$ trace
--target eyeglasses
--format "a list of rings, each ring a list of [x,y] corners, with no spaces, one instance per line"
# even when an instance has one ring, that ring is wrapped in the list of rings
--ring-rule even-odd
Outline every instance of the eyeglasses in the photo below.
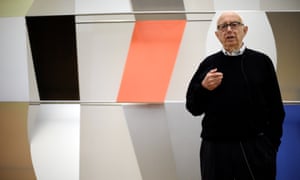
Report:
[[[243,23],[239,22],[230,22],[232,23],[227,23],[221,24],[217,26],[217,29],[224,32],[225,31],[229,28],[228,27],[229,25],[231,29],[237,29],[237,27],[244,25]]]

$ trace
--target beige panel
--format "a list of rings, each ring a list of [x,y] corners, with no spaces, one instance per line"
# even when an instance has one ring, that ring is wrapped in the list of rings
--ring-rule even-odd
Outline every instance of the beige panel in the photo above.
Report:
[[[185,101],[185,96],[188,84],[193,74],[196,70],[200,62],[205,56],[205,45],[207,33],[210,23],[210,21],[193,21],[191,22],[187,22],[184,33],[180,48],[178,54],[177,60],[173,72],[166,97],[166,101]]]
[[[18,179],[27,180],[32,180],[36,179],[35,176],[31,160],[30,151],[27,133],[27,117],[28,103],[0,103],[0,166],[0,179],[7,180],[20,180]]]
[[[77,29],[78,64],[79,74],[80,97],[81,101],[115,102],[117,97],[127,56],[130,44],[132,32],[134,27],[134,22],[112,23],[102,21],[106,20],[99,18],[100,23],[94,18],[86,19],[80,18],[80,22],[76,25]],[[76,21],[79,21],[78,17]]]
[[[87,180],[142,180],[142,179],[133,147],[124,115],[123,109],[120,106],[82,105],[81,108],[80,152],[80,180]]]
[[[267,14],[271,24],[273,31],[275,37],[278,57],[278,61],[277,70],[280,87],[282,92],[283,100],[290,101],[300,101],[300,83],[299,79],[300,75],[299,66],[300,68],[299,53],[300,48],[299,44],[300,34],[299,35],[300,23],[300,12],[269,12]]]
[[[34,0],[1,0],[0,3],[0,16],[25,16],[33,1]]]

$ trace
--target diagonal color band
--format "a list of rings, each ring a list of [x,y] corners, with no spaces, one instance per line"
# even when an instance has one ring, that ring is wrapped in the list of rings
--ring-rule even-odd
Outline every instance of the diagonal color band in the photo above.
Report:
[[[117,100],[119,102],[153,102],[157,103],[164,102],[165,97],[178,51],[186,22],[185,20],[162,20],[158,21],[140,21],[136,22],[131,44],[129,51]]]

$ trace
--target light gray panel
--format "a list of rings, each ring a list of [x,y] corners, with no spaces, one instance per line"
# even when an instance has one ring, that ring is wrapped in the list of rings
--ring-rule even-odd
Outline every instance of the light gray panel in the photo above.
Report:
[[[214,9],[214,5],[212,0],[183,0],[184,2],[185,10],[188,12],[203,11],[207,10],[205,11],[213,11]]]
[[[82,23],[83,19],[81,17],[80,23],[76,25],[77,29],[78,64],[79,74],[80,97],[82,101],[115,102],[117,98],[118,93],[128,52],[131,40],[132,33],[134,26],[134,22],[114,23],[97,23],[96,19],[92,17],[88,23]],[[104,19],[99,18],[100,22]]]
[[[106,13],[125,12],[130,12],[132,11],[131,4],[130,0],[110,0],[112,1],[104,0],[74,0],[75,2],[76,10],[76,14],[83,14]]]
[[[80,179],[83,180],[142,180],[134,150],[130,137],[123,110],[121,106],[83,105],[82,104],[81,109],[80,152]]]
[[[159,104],[146,105],[125,105],[124,107],[126,118],[136,154],[143,180],[178,180],[170,137],[168,123],[166,119],[165,113],[164,106]]]
[[[32,6],[31,7],[27,13],[27,16],[35,16],[54,15],[67,15],[74,14],[75,12],[75,0],[50,0],[52,1],[46,0],[33,0]]]
[[[185,103],[184,102],[180,103],[165,103],[166,115],[169,126],[169,131],[171,139],[173,152],[176,164],[176,168],[178,176],[180,180],[200,180],[200,162],[199,158],[200,142],[200,136],[202,116],[200,117],[193,117],[185,108]]]
[[[215,10],[219,11],[222,10],[260,10],[260,0],[250,0],[252,1],[246,0],[238,0],[240,1],[232,0],[214,0],[214,4]]]
[[[2,17],[0,20],[0,83],[0,101],[29,101],[29,93],[27,61],[26,36],[26,30],[25,21],[24,17]]]
[[[172,101],[184,101],[188,84],[194,73],[199,65],[200,61],[204,58],[205,54],[205,44],[207,33],[210,23],[210,21],[190,21],[192,22],[187,21],[183,37],[180,48],[178,54],[176,62],[172,75],[171,79],[167,93],[166,100],[167,102]]]

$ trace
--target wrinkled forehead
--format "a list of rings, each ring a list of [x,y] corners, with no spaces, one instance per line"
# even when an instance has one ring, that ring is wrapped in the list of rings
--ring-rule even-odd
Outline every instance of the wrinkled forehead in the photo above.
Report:
[[[217,23],[217,25],[220,24],[232,22],[237,21],[242,23],[242,19],[237,13],[233,12],[224,12],[226,13],[222,13],[219,17]]]

